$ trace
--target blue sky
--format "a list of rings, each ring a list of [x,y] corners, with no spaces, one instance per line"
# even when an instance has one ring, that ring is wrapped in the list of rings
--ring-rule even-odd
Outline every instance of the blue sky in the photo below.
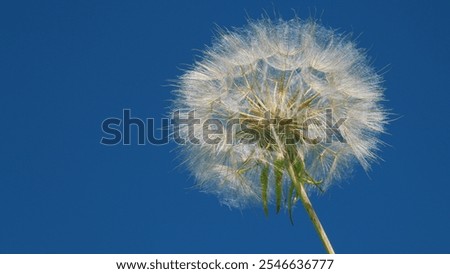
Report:
[[[131,146],[103,146],[99,142],[103,135],[100,126],[103,119],[112,116],[120,117],[124,108],[130,108],[133,116],[163,118],[172,97],[169,81],[176,78],[211,40],[215,26],[229,27],[245,25],[247,17],[258,18],[263,12],[280,14],[288,20],[296,14],[303,18],[313,15],[325,25],[354,35],[360,47],[368,49],[374,67],[383,73],[387,108],[396,114],[383,139],[387,144],[379,155],[384,159],[368,175],[358,166],[350,177],[321,196],[313,196],[312,200],[337,253],[450,253],[450,187],[448,173],[450,156],[449,100],[450,22],[448,1],[399,1],[252,1],[159,1],[13,1],[0,4],[0,164],[0,253],[323,253],[323,248],[302,206],[295,208],[295,226],[291,225],[285,212],[265,217],[260,207],[233,211],[221,205],[216,198],[193,189],[194,181],[183,167],[178,169],[174,144],[162,146],[138,146],[135,141]]]

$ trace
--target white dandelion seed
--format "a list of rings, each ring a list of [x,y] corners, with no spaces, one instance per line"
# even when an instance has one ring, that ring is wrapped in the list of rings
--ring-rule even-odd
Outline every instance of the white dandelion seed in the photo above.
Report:
[[[198,181],[198,185],[205,191],[217,194],[223,203],[232,207],[242,207],[254,203],[262,203],[266,214],[270,203],[275,202],[277,213],[284,204],[291,215],[291,210],[296,201],[301,200],[313,222],[328,253],[334,253],[331,245],[313,209],[306,193],[314,187],[325,191],[329,185],[349,172],[354,162],[359,162],[366,171],[376,156],[377,147],[380,143],[378,136],[383,130],[387,116],[380,103],[383,98],[380,78],[369,65],[363,51],[359,50],[348,38],[322,26],[313,21],[302,21],[298,18],[288,21],[263,19],[251,22],[244,28],[221,32],[212,47],[205,50],[202,58],[181,76],[177,84],[176,99],[172,108],[194,110],[196,118],[203,122],[213,118],[224,126],[231,121],[240,121],[237,125],[216,132],[217,141],[213,144],[204,139],[203,123],[195,124],[191,132],[186,124],[179,127],[181,135],[198,138],[197,142],[188,142],[181,146],[186,164]],[[338,127],[340,138],[329,138],[331,125]],[[258,140],[249,142],[256,135]]]

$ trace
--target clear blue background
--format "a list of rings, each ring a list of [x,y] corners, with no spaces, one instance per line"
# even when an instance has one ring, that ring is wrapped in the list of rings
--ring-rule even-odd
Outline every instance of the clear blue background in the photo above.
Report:
[[[286,213],[265,217],[261,208],[232,210],[220,205],[216,198],[191,188],[194,182],[184,168],[178,168],[174,144],[164,146],[138,145],[110,147],[100,145],[102,120],[111,116],[121,117],[122,108],[131,108],[133,116],[162,118],[172,97],[168,81],[183,73],[180,69],[193,62],[200,49],[209,44],[216,24],[224,27],[243,26],[247,17],[258,18],[265,11],[270,15],[276,13],[288,19],[296,13],[303,18],[313,16],[320,19],[324,25],[355,34],[360,47],[368,49],[375,68],[384,73],[387,107],[396,114],[383,139],[387,144],[380,155],[384,160],[367,175],[358,166],[352,176],[320,197],[311,198],[338,253],[450,253],[449,105],[450,21],[448,1],[404,1],[178,1],[3,1],[0,8],[0,253],[322,253],[323,249],[302,206],[295,209],[295,226],[290,224]]]

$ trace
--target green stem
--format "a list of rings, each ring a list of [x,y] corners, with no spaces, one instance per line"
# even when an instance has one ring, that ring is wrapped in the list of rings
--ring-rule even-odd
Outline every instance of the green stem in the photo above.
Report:
[[[315,229],[319,236],[325,249],[328,254],[333,254],[335,253],[332,246],[320,221],[312,206],[311,202],[309,199],[304,187],[303,183],[298,181],[291,162],[287,167],[289,175],[294,184],[299,195],[303,205],[307,212],[313,224]]]

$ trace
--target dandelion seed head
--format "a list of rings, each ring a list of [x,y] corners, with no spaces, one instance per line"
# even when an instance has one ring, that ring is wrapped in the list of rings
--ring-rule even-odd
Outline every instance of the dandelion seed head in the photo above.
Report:
[[[377,147],[380,143],[378,136],[384,129],[386,114],[380,103],[383,99],[380,77],[370,66],[364,53],[349,38],[323,26],[314,21],[304,21],[297,18],[288,21],[263,19],[249,22],[246,27],[229,31],[222,30],[212,46],[204,50],[202,58],[198,61],[178,79],[174,109],[195,110],[196,117],[202,121],[215,119],[225,125],[232,119],[246,122],[247,130],[243,130],[240,124],[215,135],[221,140],[214,144],[207,143],[202,136],[203,124],[195,124],[193,133],[186,127],[181,126],[179,131],[187,137],[190,133],[199,140],[196,144],[188,143],[180,146],[187,165],[197,180],[200,188],[207,192],[217,194],[223,203],[232,207],[241,207],[261,201],[261,173],[267,165],[273,171],[277,160],[285,160],[287,153],[302,161],[305,183],[320,182],[321,189],[327,189],[331,183],[340,179],[350,172],[353,165],[358,161],[366,171],[376,158]],[[329,123],[325,114],[328,109],[333,115],[332,125],[338,123],[340,118],[345,118],[339,128],[343,141],[324,141]],[[276,171],[268,174],[270,186],[267,191],[268,202],[277,199],[274,186]],[[290,180],[283,169],[282,192],[284,201],[297,198],[288,196]],[[262,137],[256,142],[244,142],[252,130]],[[275,120],[275,124],[263,123],[268,119]],[[293,144],[286,143],[293,138],[297,141]],[[300,134],[305,132],[307,126],[307,136]]]

